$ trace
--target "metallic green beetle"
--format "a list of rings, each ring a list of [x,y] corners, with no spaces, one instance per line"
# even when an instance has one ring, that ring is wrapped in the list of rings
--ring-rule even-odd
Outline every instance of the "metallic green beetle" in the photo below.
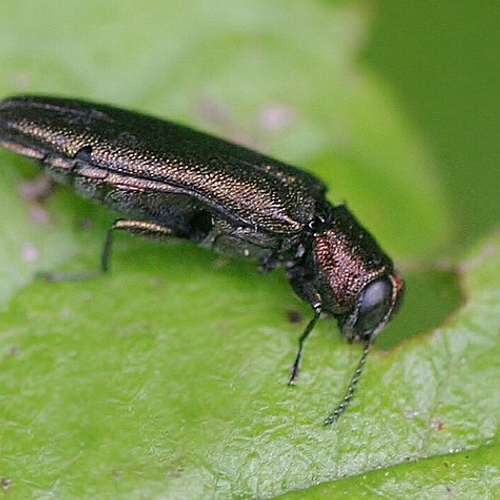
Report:
[[[121,230],[146,236],[184,238],[222,253],[257,260],[265,272],[283,265],[294,292],[312,307],[314,314],[299,340],[299,347],[290,376],[290,384],[294,383],[298,373],[305,341],[323,312],[333,315],[346,339],[364,342],[364,350],[345,396],[324,423],[331,424],[344,412],[352,397],[374,338],[385,326],[401,302],[404,286],[402,278],[395,273],[392,261],[344,205],[334,206],[326,200],[326,186],[312,175],[251,150],[174,123],[104,105],[70,99],[39,96],[21,96],[4,100],[0,105],[0,142],[5,148],[38,161],[46,173],[58,182],[72,185],[78,193],[123,215],[109,230],[102,260],[102,271],[107,270],[114,231]]]

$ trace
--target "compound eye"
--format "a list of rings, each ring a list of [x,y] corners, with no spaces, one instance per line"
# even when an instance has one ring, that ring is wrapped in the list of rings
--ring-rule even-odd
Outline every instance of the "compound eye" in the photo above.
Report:
[[[363,336],[375,334],[385,325],[388,320],[393,307],[393,292],[391,282],[386,279],[371,282],[362,292],[358,300],[357,318],[355,319],[354,329],[358,334]]]

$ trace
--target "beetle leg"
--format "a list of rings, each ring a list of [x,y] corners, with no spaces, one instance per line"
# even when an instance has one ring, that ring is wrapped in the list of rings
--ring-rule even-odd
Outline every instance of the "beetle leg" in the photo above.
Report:
[[[314,328],[321,314],[322,310],[320,304],[314,308],[314,315],[308,324],[305,330],[302,334],[299,339],[299,345],[295,359],[290,374],[289,385],[295,385],[295,380],[298,375],[300,368],[301,362],[303,355],[303,348],[306,340]]]
[[[94,271],[78,273],[69,273],[63,272],[59,273],[43,272],[37,274],[38,277],[46,281],[56,282],[63,281],[81,281],[98,276],[109,271],[111,254],[114,236],[114,231],[121,230],[147,237],[163,239],[176,236],[173,230],[161,225],[143,221],[118,219],[109,227],[101,258],[101,269],[98,271]]]
[[[170,228],[157,224],[151,222],[134,220],[118,219],[109,227],[101,259],[101,272],[105,273],[109,271],[111,254],[115,231],[119,230],[128,232],[145,237],[163,239],[176,236],[174,232]]]
[[[281,264],[281,263],[275,252],[270,251],[268,255],[267,255],[263,258],[263,262],[259,269],[261,273],[266,274],[270,272],[272,270],[278,268]]]

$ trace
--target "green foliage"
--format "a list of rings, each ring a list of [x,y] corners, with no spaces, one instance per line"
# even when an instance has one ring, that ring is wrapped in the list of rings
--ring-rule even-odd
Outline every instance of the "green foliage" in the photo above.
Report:
[[[498,443],[500,397],[490,381],[498,377],[497,353],[500,340],[500,238],[495,234],[463,254],[455,269],[406,272],[410,285],[406,306],[370,357],[353,405],[332,429],[320,425],[344,391],[362,349],[339,338],[331,318],[321,322],[309,343],[298,388],[286,387],[287,375],[303,325],[289,323],[286,311],[298,309],[306,321],[311,311],[292,294],[282,271],[260,276],[252,263],[229,260],[186,244],[162,245],[121,235],[116,242],[112,274],[87,281],[50,284],[33,278],[36,270],[87,270],[97,267],[105,231],[114,216],[77,198],[69,189],[60,189],[41,207],[18,194],[35,170],[27,162],[2,150],[0,154],[0,360],[0,477],[11,498],[270,498],[300,489],[300,498],[318,498],[325,492],[336,498],[377,491],[380,496],[407,498],[421,491],[462,493],[496,484],[498,475],[491,472]],[[453,236],[445,197],[429,155],[376,76],[356,65],[357,49],[366,32],[365,10],[357,3],[328,4],[308,1],[187,2],[132,1],[38,2],[3,0],[0,9],[0,96],[23,92],[49,93],[104,101],[170,118],[238,140],[320,175],[331,188],[332,201],[345,201],[395,258],[404,258],[409,268],[437,253]],[[453,317],[431,331],[458,301],[457,275],[465,298]]]

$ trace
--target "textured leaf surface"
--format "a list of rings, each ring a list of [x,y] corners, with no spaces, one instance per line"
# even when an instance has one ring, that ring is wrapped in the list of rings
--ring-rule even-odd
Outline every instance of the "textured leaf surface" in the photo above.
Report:
[[[151,498],[270,498],[301,489],[301,498],[316,498],[324,492],[375,491],[390,498],[415,488],[443,492],[441,469],[449,487],[466,492],[473,479],[494,488],[498,479],[493,459],[499,428],[499,399],[491,381],[498,378],[499,307],[499,236],[495,236],[465,254],[458,268],[464,301],[459,313],[432,332],[412,335],[437,323],[425,322],[436,303],[457,304],[454,270],[407,273],[410,286],[406,306],[373,353],[353,405],[335,427],[326,430],[321,423],[345,389],[361,349],[340,339],[331,320],[322,321],[308,345],[303,371],[297,388],[285,386],[298,337],[310,312],[292,293],[282,272],[260,275],[253,264],[224,259],[186,244],[163,245],[122,236],[117,241],[112,274],[89,281],[49,284],[33,279],[38,270],[86,270],[96,268],[104,234],[113,216],[61,189],[40,207],[18,193],[35,171],[26,161],[0,150],[0,316],[0,479],[12,498],[40,497]],[[438,184],[428,154],[399,113],[388,90],[374,76],[356,65],[356,53],[366,31],[366,15],[359,3],[281,2],[173,2],[91,1],[75,3],[3,0],[0,9],[0,91],[3,96],[21,92],[49,93],[105,101],[171,118],[238,140],[320,175],[331,188],[331,200],[346,201],[393,255],[414,262],[434,253],[451,235],[445,194]],[[286,315],[291,309],[305,316],[302,324],[292,324]]]

